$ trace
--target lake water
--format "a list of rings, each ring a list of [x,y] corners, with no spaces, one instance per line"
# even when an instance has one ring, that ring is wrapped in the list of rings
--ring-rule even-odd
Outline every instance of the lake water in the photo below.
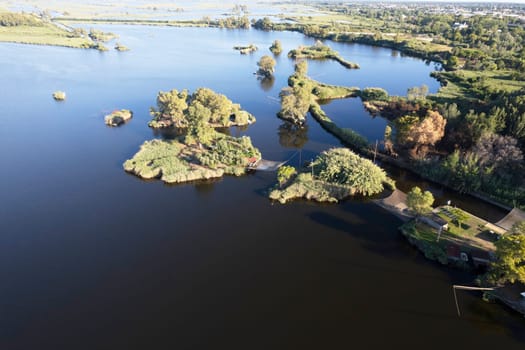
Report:
[[[292,130],[274,116],[279,109],[278,95],[294,66],[284,53],[278,58],[274,82],[259,82],[252,73],[274,39],[281,39],[285,51],[314,41],[299,34],[209,29],[111,26],[102,28],[121,34],[120,41],[132,49],[125,53],[0,44],[0,68],[3,78],[0,97],[0,349],[187,349],[224,347],[257,349],[332,348],[433,348],[523,349],[525,342],[525,321],[499,305],[484,303],[478,294],[460,293],[462,317],[457,317],[450,285],[472,283],[472,275],[447,270],[427,261],[398,235],[399,220],[368,201],[349,200],[337,205],[322,205],[298,201],[284,206],[271,203],[265,196],[276,175],[260,172],[241,178],[230,177],[207,183],[168,186],[158,181],[144,181],[123,171],[122,163],[134,154],[143,140],[165,136],[146,127],[158,90],[209,87],[230,97],[258,118],[247,130],[231,129],[232,135],[248,134],[268,159],[289,159],[294,166],[339,143],[310,119],[306,129]],[[409,87],[427,84],[433,92],[439,85],[428,76],[433,67],[415,59],[393,55],[391,50],[355,45],[332,44],[346,58],[360,63],[362,70],[346,70],[334,62],[310,62],[310,73],[319,81],[359,86],[382,86],[393,94],[404,94]],[[479,215],[498,218],[505,214],[492,207],[433,186],[439,202],[451,197]],[[325,108],[338,120],[352,116],[365,120],[359,100],[333,102]],[[131,122],[117,129],[104,126],[103,115],[116,108],[130,108],[135,114]],[[232,45],[255,43],[261,49],[248,57],[238,54]],[[402,189],[416,183],[430,186],[407,173],[395,172]],[[59,104],[50,97],[54,90],[65,90],[68,100]]]

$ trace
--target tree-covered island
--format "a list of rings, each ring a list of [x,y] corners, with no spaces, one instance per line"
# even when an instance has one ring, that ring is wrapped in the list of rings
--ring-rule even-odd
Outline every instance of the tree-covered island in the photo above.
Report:
[[[179,183],[207,179],[219,178],[225,175],[244,175],[250,167],[261,159],[260,151],[252,145],[250,138],[245,136],[237,138],[226,135],[216,131],[214,127],[250,124],[255,120],[248,112],[241,110],[239,105],[234,104],[223,95],[218,94],[209,89],[201,88],[190,96],[186,90],[180,91],[160,92],[157,99],[159,110],[153,110],[154,117],[159,118],[164,122],[163,126],[178,126],[183,131],[183,135],[173,140],[156,140],[146,141],[135,155],[123,164],[125,170],[145,179],[159,178],[166,183]],[[244,118],[242,123],[238,123],[237,118]],[[159,119],[154,119],[154,123],[159,123]]]
[[[285,203],[294,199],[303,198],[320,202],[336,202],[356,194],[368,196],[380,193],[386,184],[389,188],[395,188],[394,181],[387,176],[385,171],[371,161],[358,155],[346,148],[334,148],[323,152],[304,169],[300,172],[289,166],[282,166],[277,173],[278,184],[269,194],[270,199]]]

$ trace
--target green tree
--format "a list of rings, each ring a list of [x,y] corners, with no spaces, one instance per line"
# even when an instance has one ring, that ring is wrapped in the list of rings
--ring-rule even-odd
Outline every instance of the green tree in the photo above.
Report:
[[[274,55],[279,55],[282,51],[282,45],[280,41],[281,40],[275,40],[272,44],[269,49]]]
[[[431,192],[427,191],[423,192],[417,185],[407,194],[407,204],[408,208],[414,212],[418,216],[426,215],[432,211],[432,205],[434,201],[434,198]]]
[[[280,167],[279,168],[277,172],[277,179],[280,186],[281,186],[288,182],[297,172],[295,168],[291,166],[285,165],[284,165]]]
[[[274,72],[274,68],[276,63],[274,59],[267,55],[263,55],[257,64],[259,68],[257,73],[266,77],[270,77],[272,76]]]
[[[502,284],[508,282],[512,283],[517,282],[525,283],[525,220],[514,225],[508,233],[495,242],[496,248],[496,260],[492,263],[489,274],[489,279],[493,282]]]
[[[388,98],[388,92],[385,90],[381,88],[366,88],[361,91],[361,99],[365,101],[372,100],[387,100]]]
[[[155,121],[166,121],[178,127],[184,127],[188,124],[185,118],[185,112],[188,107],[187,101],[188,97],[188,90],[179,91],[175,89],[167,92],[159,92],[157,96],[157,109],[151,107],[151,114]]]
[[[428,94],[429,90],[428,86],[423,84],[419,87],[413,87],[408,89],[407,94],[407,99],[410,100],[415,100],[422,99],[426,98],[427,94]]]
[[[273,24],[269,17],[265,17],[262,19],[258,19],[253,25],[254,28],[267,31],[272,30],[273,26]]]
[[[295,71],[295,74],[301,77],[305,76],[307,74],[308,70],[308,64],[306,60],[301,60],[297,62],[294,67]]]
[[[339,184],[352,187],[358,193],[365,195],[370,195],[378,193],[383,190],[383,184],[390,181],[387,176],[384,170],[379,167],[369,160],[361,157],[346,148],[334,148],[321,153],[312,164],[314,174],[317,179],[331,183]]]
[[[208,121],[211,116],[210,110],[198,101],[194,100],[191,104],[188,109],[187,117],[188,121],[188,127],[186,137],[186,143],[190,144],[193,143],[197,143],[201,146],[210,144],[214,138],[215,134],[215,130],[209,125]]]

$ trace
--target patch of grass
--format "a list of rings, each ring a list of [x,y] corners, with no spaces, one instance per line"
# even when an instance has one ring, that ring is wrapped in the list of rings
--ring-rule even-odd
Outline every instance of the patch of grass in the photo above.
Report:
[[[517,91],[525,87],[525,80],[521,77],[517,77],[515,72],[504,70],[478,70],[474,71],[461,69],[455,71],[434,73],[433,75],[442,82],[442,86],[439,90],[437,94],[430,96],[431,99],[438,101],[452,101],[457,100],[474,101],[485,95],[485,92],[494,92],[499,91],[512,92]]]
[[[354,194],[355,190],[349,186],[334,184],[319,180],[314,179],[310,173],[302,173],[297,176],[283,189],[275,189],[270,192],[269,197],[270,199],[278,201],[283,204],[291,200],[302,198],[319,202],[330,202],[334,203],[338,201]]]
[[[0,41],[5,42],[10,42],[28,44],[45,45],[60,46],[76,48],[90,48],[92,45],[92,41],[88,39],[78,37],[74,37],[67,31],[59,28],[47,22],[44,26],[28,26],[0,27]]]

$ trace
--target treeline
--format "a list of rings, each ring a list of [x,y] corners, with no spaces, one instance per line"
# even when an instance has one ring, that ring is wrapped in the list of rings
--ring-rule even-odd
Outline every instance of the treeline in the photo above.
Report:
[[[380,33],[370,34],[360,34],[352,33],[342,24],[335,22],[329,25],[306,24],[298,23],[274,23],[269,18],[265,17],[253,22],[252,26],[256,29],[268,31],[272,30],[279,31],[292,31],[299,32],[305,35],[319,39],[350,43],[357,43],[395,49],[405,53],[405,54],[424,59],[444,63],[448,61],[450,57],[450,52],[442,50],[437,50],[433,47],[425,44],[416,40],[396,40],[396,37],[391,38],[383,37]]]

